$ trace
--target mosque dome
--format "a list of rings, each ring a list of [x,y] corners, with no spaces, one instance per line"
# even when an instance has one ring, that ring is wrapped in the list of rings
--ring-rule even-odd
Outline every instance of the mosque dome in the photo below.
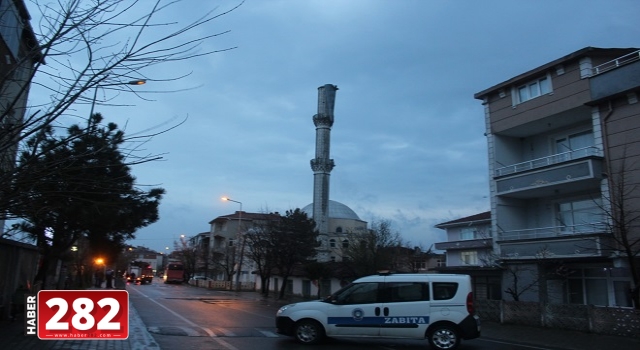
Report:
[[[329,218],[334,219],[349,219],[361,221],[361,220],[355,212],[347,206],[337,201],[329,200],[329,209],[328,214]],[[313,218],[313,203],[310,203],[301,210],[306,213],[308,217]]]

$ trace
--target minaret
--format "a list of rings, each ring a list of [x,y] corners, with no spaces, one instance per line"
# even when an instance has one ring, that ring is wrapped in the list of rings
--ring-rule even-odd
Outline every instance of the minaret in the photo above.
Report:
[[[327,240],[329,228],[329,183],[330,173],[334,166],[334,160],[330,158],[330,134],[334,119],[334,113],[335,97],[338,86],[327,84],[318,88],[318,110],[317,114],[313,116],[313,121],[316,127],[316,149],[315,158],[311,160],[311,167],[314,173],[313,214],[313,218],[320,235],[319,238],[322,244],[319,250],[318,261],[328,261],[327,246]]]

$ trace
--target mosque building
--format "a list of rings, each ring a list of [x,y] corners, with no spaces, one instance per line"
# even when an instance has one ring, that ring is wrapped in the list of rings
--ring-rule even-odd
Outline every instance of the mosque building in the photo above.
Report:
[[[365,232],[368,223],[361,220],[355,212],[347,206],[336,201],[330,200],[329,191],[330,174],[335,165],[334,160],[330,158],[330,135],[334,120],[335,97],[338,86],[327,84],[318,88],[318,113],[312,117],[316,128],[316,147],[315,158],[311,160],[311,168],[314,174],[313,202],[302,209],[307,215],[315,220],[321,245],[318,249],[317,260],[321,262],[341,260],[341,250],[350,244],[350,233]]]

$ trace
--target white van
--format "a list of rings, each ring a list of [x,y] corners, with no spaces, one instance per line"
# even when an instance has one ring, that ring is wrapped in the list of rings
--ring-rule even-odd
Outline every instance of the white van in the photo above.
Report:
[[[327,298],[317,301],[301,302],[280,307],[276,315],[277,333],[295,337],[300,342],[306,344],[318,343],[325,337],[377,337],[427,339],[432,349],[445,350],[457,349],[462,339],[472,339],[480,336],[480,320],[474,314],[471,278],[467,275],[441,274],[382,274],[360,278]]]

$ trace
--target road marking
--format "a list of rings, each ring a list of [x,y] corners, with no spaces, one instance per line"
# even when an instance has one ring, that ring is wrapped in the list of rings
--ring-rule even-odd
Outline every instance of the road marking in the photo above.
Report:
[[[235,333],[226,329],[222,328],[216,328],[219,332],[220,333],[224,334],[225,337],[235,337],[236,335]]]
[[[495,343],[510,345],[517,345],[518,347],[522,347],[531,349],[542,350],[551,350],[550,348],[528,345],[517,343],[503,341],[487,339],[485,338],[479,338],[478,341],[492,342]]]
[[[217,337],[217,335],[210,329],[205,327],[201,327],[208,335],[210,337]]]
[[[131,290],[135,290],[138,293],[166,310],[178,318],[182,320],[188,324],[194,327],[199,327],[198,325],[179,314],[168,308],[140,291],[136,288],[132,288]],[[217,337],[211,337],[214,341],[218,342],[222,346],[229,350],[240,350],[235,347],[227,342]]]
[[[187,335],[188,336],[193,337],[197,337],[201,336],[200,332],[199,332],[195,329],[190,327],[186,327],[178,326],[178,328],[184,331]]]
[[[278,337],[280,336],[270,331],[259,330],[259,329],[257,330],[265,336],[268,337]]]

